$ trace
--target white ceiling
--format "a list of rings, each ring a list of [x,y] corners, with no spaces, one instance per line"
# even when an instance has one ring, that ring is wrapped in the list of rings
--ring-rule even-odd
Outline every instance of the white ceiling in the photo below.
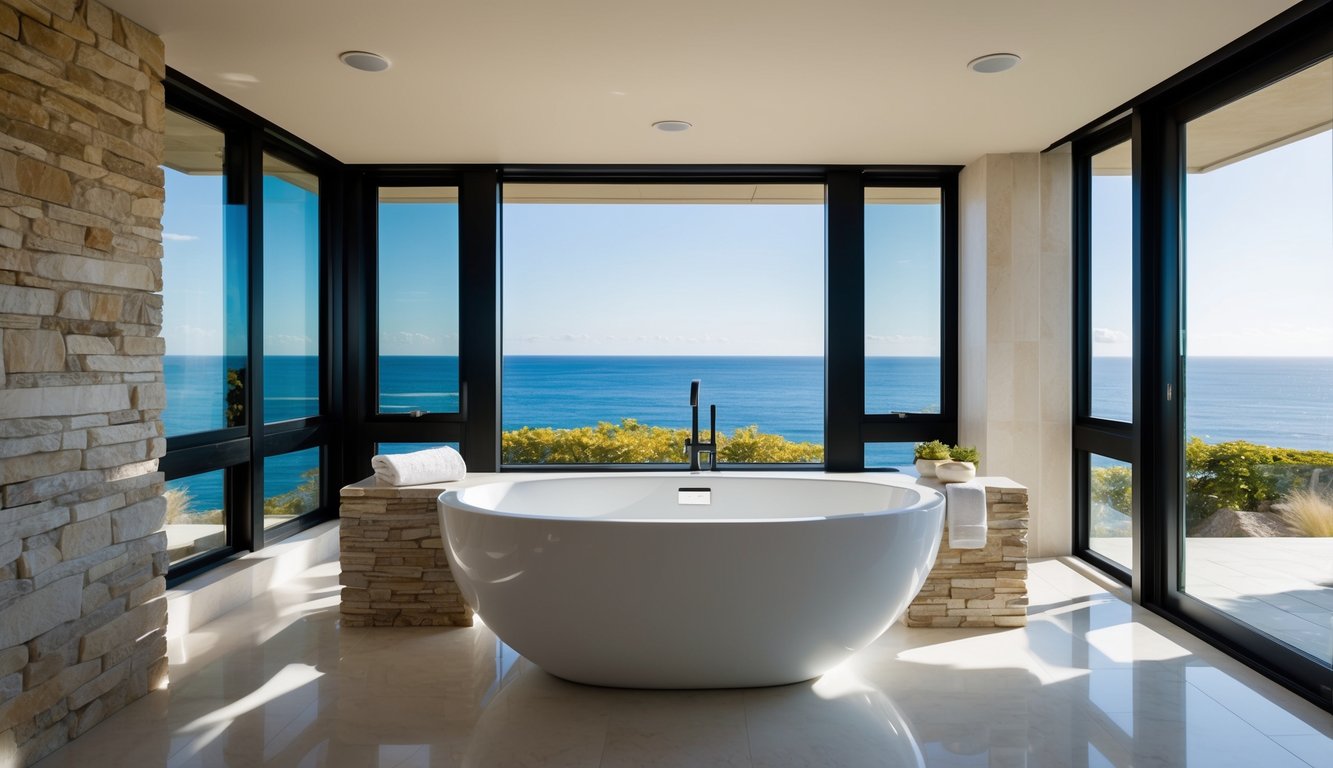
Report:
[[[795,0],[563,0],[106,0],[108,5],[163,36],[170,65],[347,162],[532,163],[966,163],[987,152],[1037,151],[1196,61],[1294,4],[1294,0]],[[1024,61],[1008,74],[978,75],[965,69],[970,58],[999,51],[1017,52]],[[394,62],[387,72],[371,74],[350,70],[336,56],[348,48],[376,51]],[[663,118],[692,121],[694,129],[665,134],[648,127]]]

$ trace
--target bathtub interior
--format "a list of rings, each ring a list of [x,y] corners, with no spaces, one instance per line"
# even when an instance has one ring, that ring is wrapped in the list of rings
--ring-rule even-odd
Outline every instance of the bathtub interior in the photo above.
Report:
[[[457,502],[481,511],[510,516],[634,522],[680,521],[741,522],[820,519],[871,514],[912,507],[928,501],[918,488],[877,482],[833,479],[678,474],[653,476],[625,475],[553,478],[489,483],[457,491]],[[700,505],[681,504],[681,490],[708,489],[709,503]]]

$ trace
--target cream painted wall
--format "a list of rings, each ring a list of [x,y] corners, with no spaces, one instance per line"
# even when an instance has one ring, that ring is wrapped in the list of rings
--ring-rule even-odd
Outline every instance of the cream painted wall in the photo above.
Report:
[[[986,474],[1007,476],[1030,488],[1029,548],[1034,557],[1067,554],[1071,551],[1072,304],[1070,155],[1066,147],[1042,154],[987,155],[966,166],[960,177],[960,442],[979,446]]]

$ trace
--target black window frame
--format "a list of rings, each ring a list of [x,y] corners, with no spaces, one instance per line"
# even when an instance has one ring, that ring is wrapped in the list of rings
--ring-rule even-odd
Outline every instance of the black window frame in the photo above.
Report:
[[[954,442],[957,434],[957,219],[957,180],[962,166],[720,166],[543,165],[499,168],[500,182],[531,184],[822,184],[825,188],[825,461],[821,464],[725,464],[727,471],[806,471],[863,472],[865,444],[939,439]],[[870,414],[865,412],[864,281],[864,221],[865,189],[871,187],[939,188],[941,193],[941,351],[942,405],[940,414]],[[686,466],[684,460],[677,464],[585,464],[497,465],[500,471],[549,472],[588,471],[678,471]],[[498,418],[494,427],[497,445],[501,428]],[[502,185],[497,191],[502,202]]]
[[[1133,144],[1131,119],[1127,116],[1087,136],[1074,141],[1072,148],[1072,204],[1074,321],[1073,328],[1073,425],[1072,429],[1073,545],[1073,552],[1128,586],[1132,580],[1132,570],[1092,549],[1090,545],[1091,521],[1091,455],[1095,454],[1127,463],[1138,474],[1132,455],[1136,417],[1133,413],[1129,422],[1092,416],[1092,332],[1091,305],[1092,283],[1092,160],[1095,155],[1126,142]],[[1137,536],[1136,515],[1131,508],[1132,529]],[[1136,354],[1132,359],[1133,370],[1139,366]]]
[[[344,164],[175,71],[168,70],[167,103],[173,109],[236,133],[238,183],[248,204],[251,371],[246,406],[252,426],[170,440],[162,465],[169,479],[225,467],[237,503],[231,513],[235,535],[227,548],[173,569],[171,583],[336,515],[337,488],[363,478],[378,443],[457,443],[471,471],[602,471],[682,470],[685,465],[555,465],[504,467],[500,465],[501,354],[500,319],[502,183],[821,183],[826,187],[825,461],[823,465],[727,465],[734,470],[795,469],[836,472],[863,472],[866,444],[957,438],[958,178],[962,166],[680,165],[533,165]],[[451,186],[459,189],[459,413],[412,416],[378,413],[376,270],[378,189],[382,186]],[[939,414],[866,414],[864,400],[864,189],[877,186],[938,187],[941,195],[941,254],[942,402]],[[262,370],[253,364],[262,343],[262,156],[265,151],[320,176],[321,288],[321,416],[263,425]],[[264,532],[262,516],[263,458],[321,446],[321,509]]]
[[[226,545],[182,560],[169,568],[166,582],[171,586],[251,551],[256,551],[336,516],[336,489],[346,482],[341,470],[343,389],[338,375],[341,371],[342,326],[332,319],[342,316],[342,278],[335,266],[343,261],[341,210],[341,165],[332,157],[169,67],[164,82],[166,108],[223,131],[227,203],[245,208],[247,277],[247,341],[244,425],[170,437],[158,467],[168,481],[217,470],[225,470]],[[266,424],[263,411],[263,155],[267,153],[314,174],[320,179],[318,295],[319,299],[320,415]],[[321,448],[319,506],[314,510],[266,530],[264,526],[263,459],[313,447]]]
[[[1133,600],[1198,636],[1325,709],[1333,712],[1333,670],[1182,590],[1183,509],[1185,492],[1182,333],[1184,326],[1184,131],[1187,122],[1333,56],[1333,1],[1305,0],[1083,129],[1051,146],[1091,141],[1106,122],[1129,111],[1133,161],[1134,421],[1129,437],[1133,479],[1134,568],[1129,580]],[[1075,419],[1075,444],[1113,457],[1124,450],[1123,431],[1096,429],[1100,425]],[[1078,162],[1075,166],[1075,221],[1086,220],[1088,197],[1078,195]],[[1074,282],[1075,313],[1087,314],[1087,295],[1082,281]],[[1076,486],[1074,504],[1076,529],[1084,518],[1078,500],[1087,489]],[[1075,541],[1076,552],[1100,567],[1108,564],[1080,549],[1086,530]],[[1086,369],[1076,374],[1076,390],[1087,383]],[[1087,329],[1081,316],[1075,327],[1076,339]],[[1075,229],[1075,249],[1085,233]]]

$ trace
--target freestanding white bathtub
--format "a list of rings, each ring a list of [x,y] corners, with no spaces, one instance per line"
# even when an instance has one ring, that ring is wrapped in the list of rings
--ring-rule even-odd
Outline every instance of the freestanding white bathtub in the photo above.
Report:
[[[467,602],[501,640],[550,674],[581,683],[630,688],[718,688],[780,685],[817,677],[878,637],[901,615],[924,582],[941,542],[944,497],[930,489],[886,481],[841,479],[831,475],[723,473],[636,473],[560,476],[498,481],[443,493],[438,504],[452,572]]]

